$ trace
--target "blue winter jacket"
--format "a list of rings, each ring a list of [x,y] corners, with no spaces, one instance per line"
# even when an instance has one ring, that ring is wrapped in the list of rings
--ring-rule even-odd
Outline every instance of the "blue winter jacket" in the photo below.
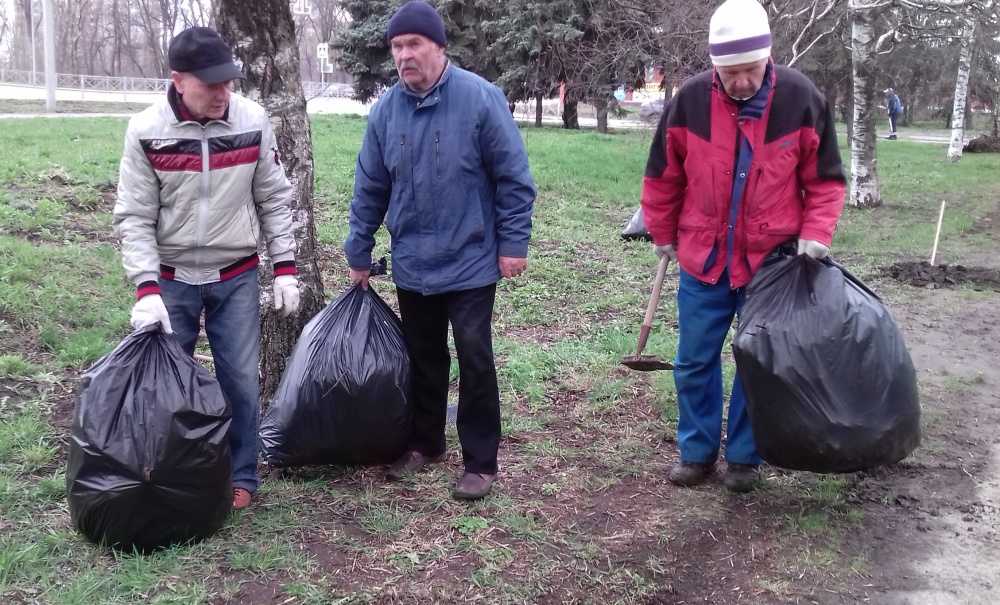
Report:
[[[349,220],[350,233],[343,246],[351,269],[369,269],[377,230],[384,220],[391,239],[393,279],[397,286],[426,295],[477,288],[497,282],[501,276],[498,265],[498,256],[526,258],[532,225],[531,218],[536,191],[529,169],[525,146],[500,89],[478,76],[449,64],[438,84],[423,98],[396,83],[373,105],[356,165],[355,185]]]
[[[889,100],[887,109],[889,115],[900,115],[902,112],[902,107],[901,102],[897,94],[892,94]]]

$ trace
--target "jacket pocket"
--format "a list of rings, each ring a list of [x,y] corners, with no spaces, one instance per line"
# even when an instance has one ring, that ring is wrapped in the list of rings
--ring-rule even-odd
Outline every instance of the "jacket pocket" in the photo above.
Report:
[[[258,217],[253,206],[244,206],[240,214],[241,221],[245,227],[246,245],[258,248],[260,243],[260,226]]]
[[[483,244],[486,240],[484,212],[478,190],[459,184],[450,189],[451,195],[446,195],[439,207],[437,236],[438,248],[441,254],[448,258],[455,258],[468,244]]]
[[[483,163],[480,142],[480,128],[477,122],[461,122],[453,124],[447,124],[431,133],[434,155],[434,168],[440,187],[452,187],[465,181],[469,175],[482,171]]]

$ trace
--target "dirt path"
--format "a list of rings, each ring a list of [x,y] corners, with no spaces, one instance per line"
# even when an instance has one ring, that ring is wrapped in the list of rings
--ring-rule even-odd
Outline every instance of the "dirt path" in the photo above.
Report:
[[[899,467],[882,473],[862,493],[868,510],[867,535],[859,536],[868,546],[874,569],[870,584],[855,592],[867,602],[889,605],[991,605],[1000,602],[1000,444],[1000,393],[997,369],[1000,365],[1000,294],[992,291],[933,290],[903,287],[888,303],[904,333],[919,375],[924,418],[924,442],[913,458]]]

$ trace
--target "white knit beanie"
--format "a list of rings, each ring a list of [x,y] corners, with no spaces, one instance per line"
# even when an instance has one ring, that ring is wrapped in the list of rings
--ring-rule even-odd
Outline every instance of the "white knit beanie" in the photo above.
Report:
[[[767,13],[757,0],[726,0],[715,12],[710,20],[709,43],[709,55],[714,66],[731,66],[755,62],[769,57],[771,50],[771,37]]]

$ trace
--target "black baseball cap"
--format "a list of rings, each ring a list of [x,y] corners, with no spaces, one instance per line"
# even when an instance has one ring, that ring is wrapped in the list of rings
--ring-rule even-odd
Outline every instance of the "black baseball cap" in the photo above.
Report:
[[[192,27],[182,31],[171,40],[168,51],[169,68],[173,71],[189,73],[205,83],[211,85],[234,79],[245,79],[244,75],[233,59],[232,50],[214,29],[207,27]]]

